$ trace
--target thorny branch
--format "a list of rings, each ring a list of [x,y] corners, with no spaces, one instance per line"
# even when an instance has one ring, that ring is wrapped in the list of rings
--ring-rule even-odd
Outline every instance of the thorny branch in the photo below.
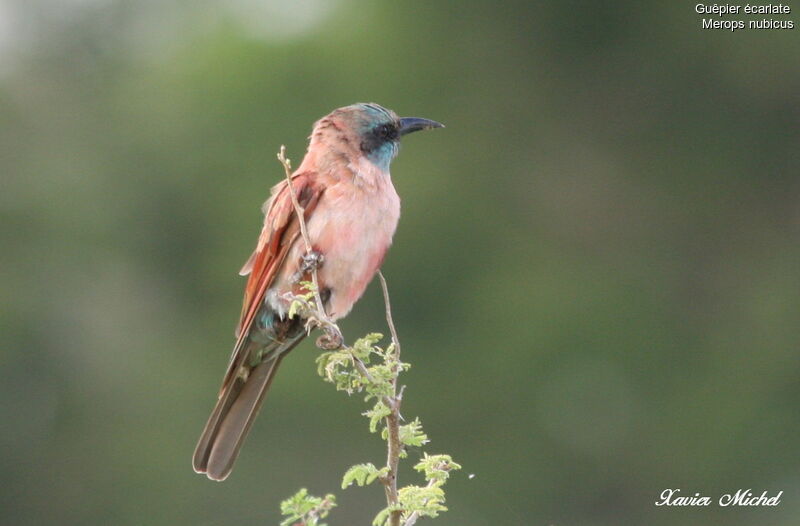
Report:
[[[319,292],[317,266],[313,265],[310,270],[314,290],[313,291],[316,308],[315,319],[309,321],[323,330],[326,334],[316,340],[317,346],[326,350],[332,350],[342,347],[343,339],[340,329],[327,315]],[[289,193],[299,222],[301,233],[305,246],[307,256],[313,255],[313,247],[309,237],[305,220],[305,209],[300,205],[294,188],[292,184],[292,171],[291,162],[285,155],[285,146],[281,145],[277,158],[284,168]]]
[[[390,399],[386,405],[390,409],[390,413],[386,416],[386,425],[388,432],[388,441],[387,461],[388,473],[382,482],[385,487],[387,501],[390,506],[398,504],[397,479],[398,466],[402,447],[399,436],[400,416],[400,407],[402,399],[402,391],[398,394],[397,384],[398,374],[397,368],[400,367],[400,344],[392,318],[390,300],[387,283],[381,271],[378,272],[385,304],[386,319],[391,333],[395,356],[393,375],[391,383],[392,389]],[[399,526],[402,513],[402,510],[395,510],[390,514],[390,526]]]
[[[388,436],[388,446],[386,467],[388,472],[379,479],[384,487],[388,506],[396,507],[398,503],[397,475],[402,446],[400,439],[400,423],[402,419],[400,412],[403,388],[398,391],[396,373],[391,382],[391,394],[383,397],[383,402],[390,411],[385,419]],[[331,350],[343,347],[343,339],[340,329],[326,314],[319,292],[317,269],[312,266],[311,271],[315,305],[311,322],[325,331],[325,335],[317,339],[317,346],[325,350]],[[314,251],[307,231],[304,208],[300,205],[291,181],[292,170],[290,161],[285,155],[285,146],[282,145],[277,156],[285,171],[288,187],[308,256]],[[395,369],[400,366],[400,344],[392,316],[388,286],[383,275],[379,270],[379,276],[385,304],[386,321],[391,333],[395,356]],[[375,382],[363,361],[353,355],[356,370],[370,382]],[[398,509],[391,512],[389,526],[400,526],[402,511]],[[412,513],[402,526],[413,526],[420,514]]]

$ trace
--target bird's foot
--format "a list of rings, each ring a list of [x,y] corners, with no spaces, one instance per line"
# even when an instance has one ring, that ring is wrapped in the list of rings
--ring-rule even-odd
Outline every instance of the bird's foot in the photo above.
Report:
[[[322,253],[312,249],[311,251],[302,256],[301,256],[297,271],[292,275],[291,280],[294,284],[300,282],[304,275],[309,274],[309,275],[320,268],[324,261],[324,256]]]
[[[322,253],[315,250],[312,250],[306,254],[301,257],[300,267],[300,271],[304,273],[310,273],[314,271],[319,269],[322,265],[324,261],[324,256]]]

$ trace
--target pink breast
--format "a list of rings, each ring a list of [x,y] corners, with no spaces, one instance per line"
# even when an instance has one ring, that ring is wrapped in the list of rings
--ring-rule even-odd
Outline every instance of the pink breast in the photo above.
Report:
[[[319,205],[309,226],[309,233],[317,249],[325,255],[325,261],[319,273],[320,286],[332,289],[329,310],[334,318],[344,317],[362,295],[382,263],[393,237],[399,218],[399,199],[390,185],[390,192],[362,192],[358,189],[355,193],[335,195]]]
[[[323,171],[319,176],[324,182],[325,190],[307,223],[308,233],[314,249],[324,254],[324,262],[318,273],[320,289],[330,289],[331,295],[328,306],[328,313],[335,320],[348,314],[357,300],[361,297],[383,261],[397,226],[400,212],[400,201],[387,173],[383,173],[374,165],[363,158],[358,162],[338,169],[344,173],[335,177]],[[292,289],[291,277],[296,273],[300,259],[305,253],[305,244],[298,238],[289,252],[267,298],[278,297]],[[275,304],[282,310],[286,307]]]

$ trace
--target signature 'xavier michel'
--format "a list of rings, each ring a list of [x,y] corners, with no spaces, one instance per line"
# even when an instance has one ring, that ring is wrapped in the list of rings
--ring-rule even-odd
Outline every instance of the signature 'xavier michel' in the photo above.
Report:
[[[287,180],[276,185],[264,207],[264,225],[255,250],[242,269],[241,275],[250,274],[245,290],[243,308],[237,330],[237,339],[217,401],[196,448],[193,459],[194,470],[214,480],[224,480],[230,473],[238,453],[282,359],[305,335],[304,320],[287,317],[288,304],[287,293],[302,294],[301,281],[308,280],[311,266],[322,261],[318,274],[319,291],[331,319],[335,320],[348,314],[380,266],[390,245],[399,219],[400,201],[391,181],[388,166],[397,153],[401,136],[416,131],[444,126],[434,121],[418,118],[398,118],[395,113],[376,104],[361,103],[337,109],[315,124],[306,156],[291,178],[292,188],[305,212],[304,217],[315,257],[307,257]]]

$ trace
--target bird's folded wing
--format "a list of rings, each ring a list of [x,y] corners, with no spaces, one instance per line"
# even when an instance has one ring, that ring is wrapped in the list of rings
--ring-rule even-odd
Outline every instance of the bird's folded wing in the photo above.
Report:
[[[292,245],[300,237],[300,228],[286,180],[273,187],[270,198],[264,205],[265,216],[264,225],[257,246],[239,274],[250,274],[245,290],[241,317],[236,331],[237,339],[220,393],[224,392],[231,380],[239,369],[247,360],[248,349],[246,345],[250,328],[268,290]],[[292,176],[292,187],[300,205],[305,211],[304,216],[307,220],[318,202],[323,190],[320,185],[316,184],[312,173],[304,172]]]

